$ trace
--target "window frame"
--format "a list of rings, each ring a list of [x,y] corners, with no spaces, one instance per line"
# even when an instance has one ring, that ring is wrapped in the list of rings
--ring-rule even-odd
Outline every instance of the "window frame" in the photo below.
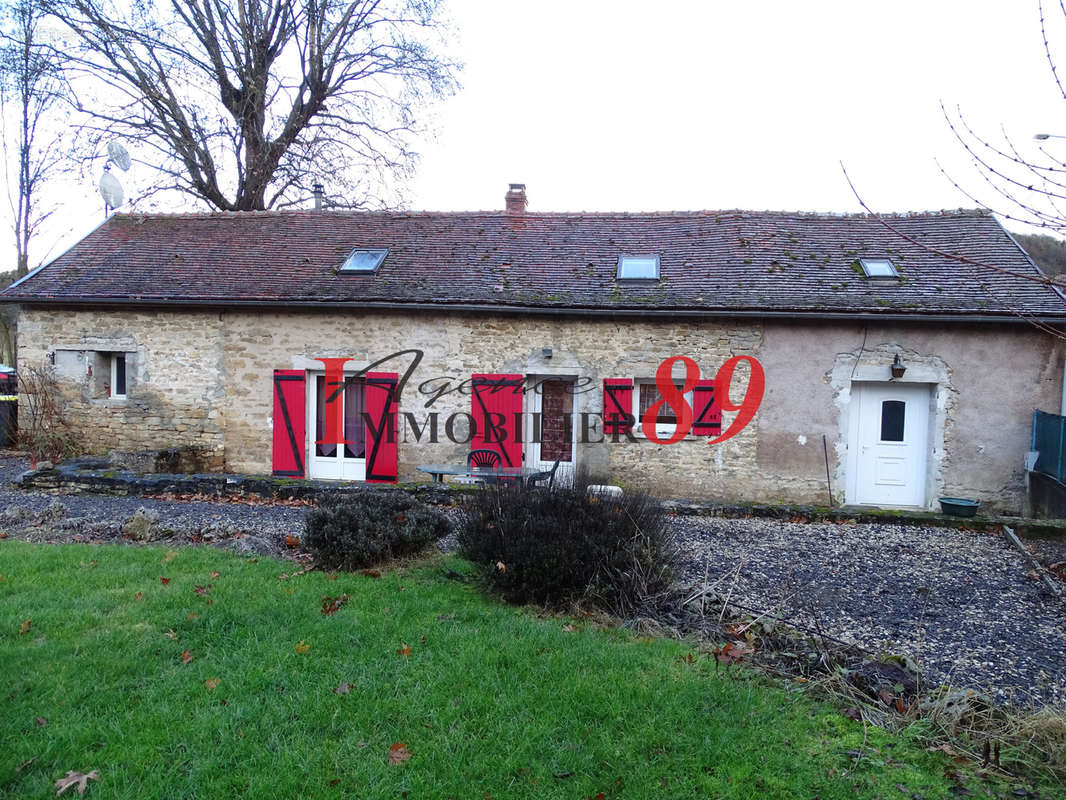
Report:
[[[372,274],[376,274],[380,269],[389,252],[389,248],[379,248],[357,247],[352,250],[338,269],[338,274],[361,275]],[[371,268],[359,268],[347,266],[358,253],[365,253],[375,255],[377,259]]]
[[[635,282],[659,281],[661,277],[661,257],[657,254],[651,254],[623,253],[618,256],[616,271],[616,280],[626,282],[634,281]],[[654,275],[626,276],[622,274],[624,263],[627,259],[640,260],[654,260]]]
[[[633,378],[632,406],[629,412],[634,416],[633,435],[639,438],[647,438],[641,423],[640,408],[640,386],[646,385],[656,386],[656,380],[652,378]],[[662,440],[671,438],[676,433],[676,423],[660,423],[656,422],[656,437]],[[683,395],[690,408],[694,408],[694,391],[688,391]],[[685,435],[684,439],[696,438],[691,427]]]
[[[129,382],[128,361],[126,352],[110,352],[109,357],[108,397],[112,400],[124,400],[128,399]],[[120,359],[122,364],[122,392],[117,392],[118,384],[118,366]]]
[[[859,258],[859,264],[866,278],[874,280],[896,280],[900,278],[899,273],[893,261],[887,257],[872,257],[868,258]],[[887,264],[892,274],[871,274],[869,265],[874,263]]]

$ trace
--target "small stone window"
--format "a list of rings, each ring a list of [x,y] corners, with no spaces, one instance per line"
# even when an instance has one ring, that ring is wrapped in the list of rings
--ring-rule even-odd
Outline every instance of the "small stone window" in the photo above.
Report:
[[[125,399],[127,396],[127,361],[125,353],[110,353],[110,360],[109,396],[113,399]]]

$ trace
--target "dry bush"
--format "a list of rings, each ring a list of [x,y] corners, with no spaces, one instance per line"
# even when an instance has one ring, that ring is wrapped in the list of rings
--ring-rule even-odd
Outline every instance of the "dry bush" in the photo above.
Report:
[[[20,401],[19,424],[16,440],[20,448],[29,452],[33,467],[43,459],[54,463],[78,453],[82,448],[81,438],[66,416],[65,400],[60,391],[57,380],[50,369],[42,367],[30,367],[19,370],[18,379]]]

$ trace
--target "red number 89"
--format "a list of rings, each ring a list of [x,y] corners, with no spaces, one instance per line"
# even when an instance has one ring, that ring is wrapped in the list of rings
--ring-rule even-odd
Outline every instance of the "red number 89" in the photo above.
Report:
[[[735,411],[739,412],[727,430],[717,437],[706,442],[710,445],[722,442],[736,435],[751,421],[759,407],[764,394],[765,374],[760,362],[751,356],[742,355],[733,357],[724,363],[715,376],[715,397],[720,399],[721,408],[725,411]],[[736,366],[744,360],[750,364],[750,377],[743,401],[737,406],[730,401],[729,390]]]

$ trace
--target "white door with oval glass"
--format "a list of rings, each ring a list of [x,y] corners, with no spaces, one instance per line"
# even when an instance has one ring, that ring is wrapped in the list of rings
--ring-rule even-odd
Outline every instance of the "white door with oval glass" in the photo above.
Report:
[[[928,386],[916,384],[874,383],[857,383],[852,386],[848,457],[847,502],[854,504],[924,507],[926,503],[926,477],[930,390]]]

